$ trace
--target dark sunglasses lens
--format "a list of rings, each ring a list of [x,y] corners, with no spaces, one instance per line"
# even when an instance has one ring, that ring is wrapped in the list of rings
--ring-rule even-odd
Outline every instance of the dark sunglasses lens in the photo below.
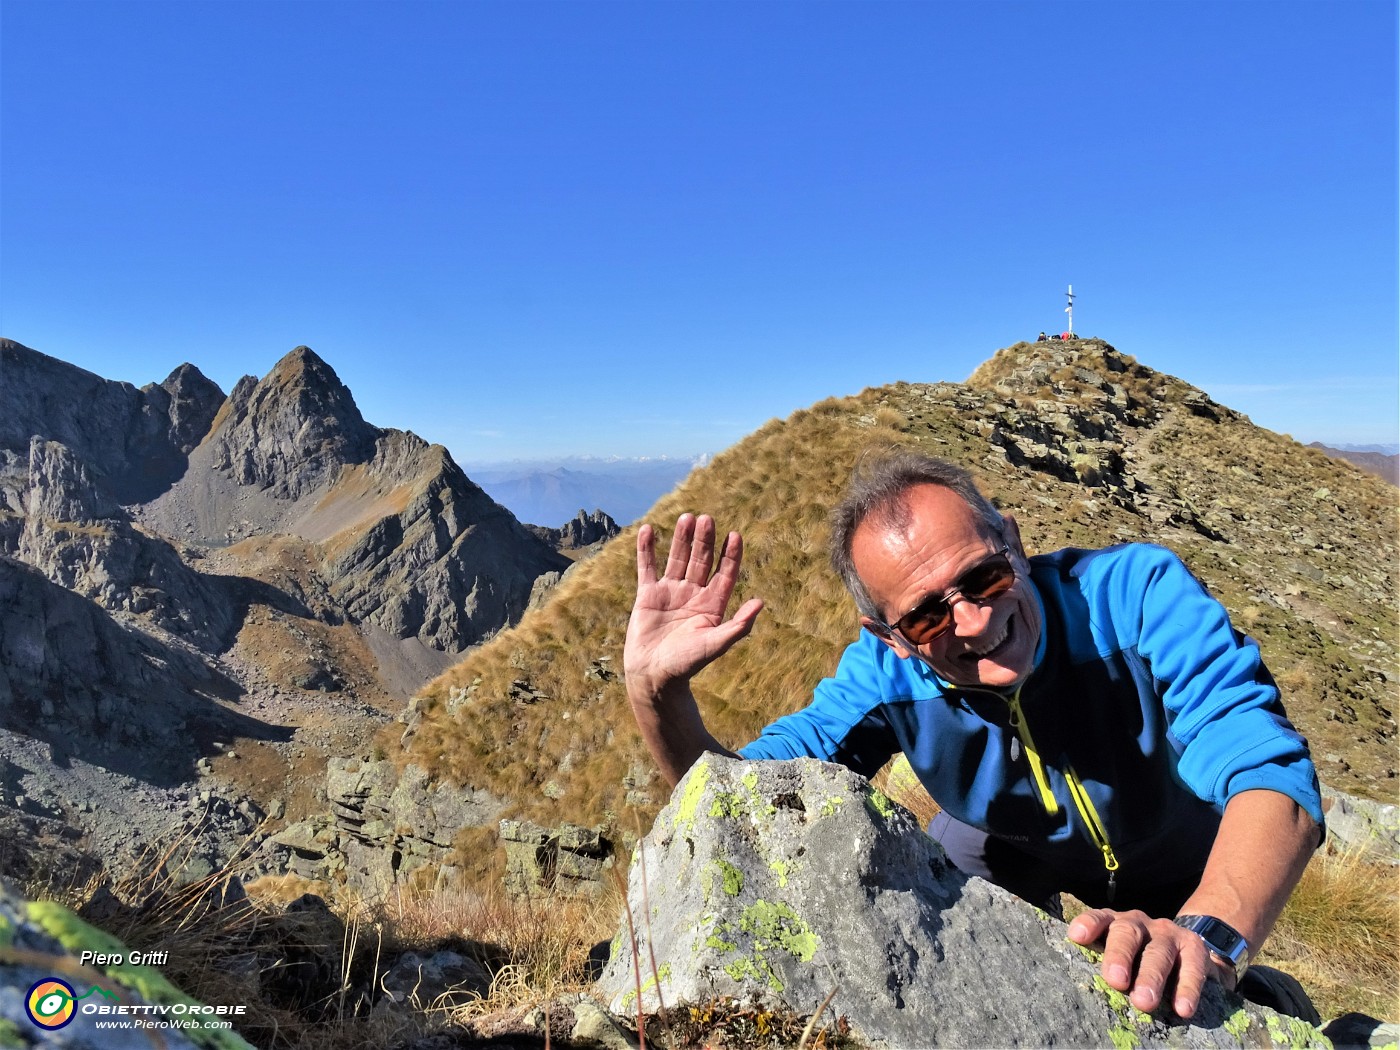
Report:
[[[923,645],[945,631],[952,623],[951,608],[942,597],[936,596],[931,598],[900,620],[898,626],[902,634],[915,645]]]
[[[971,599],[987,599],[995,597],[1010,589],[1015,580],[1014,569],[1007,558],[1001,556],[976,567],[963,578],[958,589],[960,593]]]

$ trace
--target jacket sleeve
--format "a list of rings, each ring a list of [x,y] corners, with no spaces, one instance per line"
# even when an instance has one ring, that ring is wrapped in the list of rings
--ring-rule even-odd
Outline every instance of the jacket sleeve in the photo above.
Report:
[[[1200,798],[1220,806],[1244,790],[1269,789],[1291,797],[1322,827],[1323,819],[1318,781],[1306,741],[1288,721],[1276,686],[1264,663],[1257,643],[1235,631],[1224,608],[1169,550],[1149,545],[1133,545],[1126,572],[1115,572],[1110,588],[1113,599],[1115,630],[1132,629],[1133,615],[1123,615],[1126,610],[1138,609],[1136,646],[1149,665],[1165,707],[1172,737],[1180,750],[1178,774]]]
[[[750,759],[785,759],[803,757],[841,763],[863,775],[872,776],[899,748],[898,741],[880,710],[883,690],[879,671],[880,655],[870,645],[874,640],[863,637],[845,650],[834,677],[819,682],[810,705],[768,724],[757,739],[738,750],[739,756]]]

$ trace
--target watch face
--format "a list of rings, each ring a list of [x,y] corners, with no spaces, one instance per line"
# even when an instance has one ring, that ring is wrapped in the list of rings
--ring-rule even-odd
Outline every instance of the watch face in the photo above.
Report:
[[[1246,945],[1243,937],[1226,923],[1209,916],[1199,916],[1194,918],[1189,927],[1200,936],[1213,951],[1235,962],[1243,955]]]

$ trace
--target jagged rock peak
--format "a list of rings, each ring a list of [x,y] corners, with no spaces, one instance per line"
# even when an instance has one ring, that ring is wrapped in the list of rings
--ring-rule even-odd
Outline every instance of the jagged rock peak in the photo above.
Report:
[[[208,432],[225,397],[222,389],[195,366],[187,362],[180,365],[157,387],[143,388],[152,397],[154,389],[163,390],[169,397],[168,413],[171,437],[183,453],[187,453],[199,443]]]
[[[260,382],[246,376],[238,382],[229,400],[229,410],[213,436],[215,467],[228,472],[237,483],[256,485],[279,497],[293,499],[319,486],[345,464],[365,462],[372,458],[380,431],[365,421],[348,390],[330,366],[310,349],[301,345],[285,355]]]
[[[576,516],[558,529],[534,525],[526,526],[532,533],[556,550],[572,550],[587,547],[593,544],[605,542],[620,533],[621,528],[613,518],[601,509],[595,509],[591,514],[580,508]]]
[[[126,382],[112,381],[9,340],[0,340],[0,451],[9,451],[16,462],[27,458],[31,437],[61,442],[85,465],[91,476],[122,504],[147,501],[168,487],[184,471],[185,453],[204,436],[224,398],[218,387],[185,365],[160,385],[150,384],[140,390]],[[15,505],[12,492],[1,501]]]

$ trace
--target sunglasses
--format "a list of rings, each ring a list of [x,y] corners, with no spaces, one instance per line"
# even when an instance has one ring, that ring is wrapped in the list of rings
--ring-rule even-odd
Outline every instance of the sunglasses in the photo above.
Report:
[[[1007,592],[1016,582],[1015,570],[1010,559],[1008,545],[1004,546],[964,573],[949,590],[940,595],[931,595],[892,625],[876,624],[878,634],[889,639],[896,631],[906,642],[916,647],[929,643],[947,631],[953,624],[953,600],[955,596],[976,603],[988,602]]]

